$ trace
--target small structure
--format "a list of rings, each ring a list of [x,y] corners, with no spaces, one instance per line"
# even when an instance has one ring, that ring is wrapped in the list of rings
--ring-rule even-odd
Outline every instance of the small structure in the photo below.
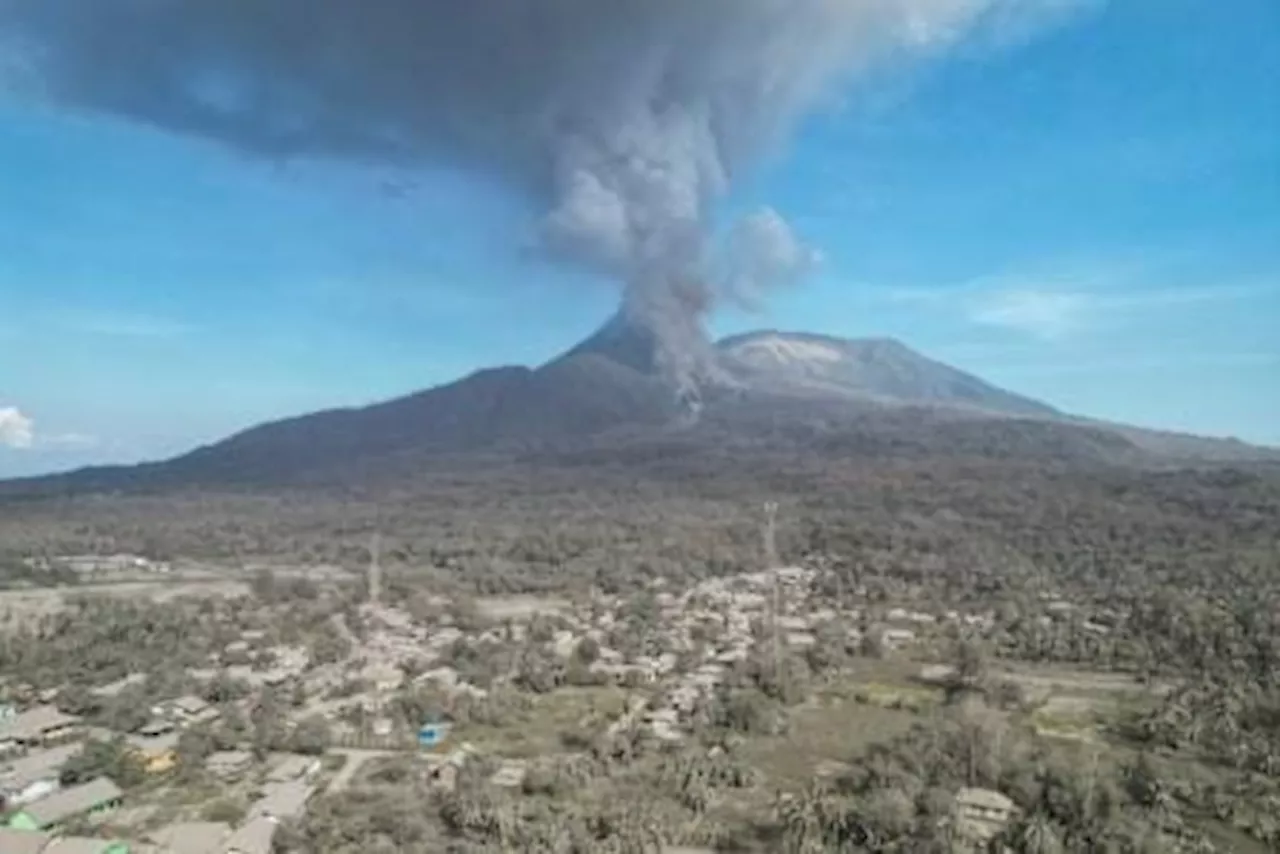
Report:
[[[39,854],[47,845],[51,839],[49,835],[44,833],[0,827],[0,852],[7,854]]]
[[[136,732],[139,735],[148,738],[154,738],[170,734],[174,732],[176,728],[172,721],[157,719],[146,724]]]
[[[998,835],[1017,813],[1017,807],[1011,799],[997,791],[975,788],[962,788],[957,794],[954,801],[954,815],[956,831],[960,839],[979,847],[984,846]]]
[[[278,821],[298,817],[305,811],[306,805],[315,789],[304,780],[300,779],[272,785],[264,788],[264,796],[251,807],[250,814],[254,817],[265,817]]]
[[[268,783],[283,783],[302,778],[309,778],[317,774],[322,765],[320,760],[312,756],[292,755],[287,755],[272,767],[265,778]]]
[[[206,770],[215,777],[222,780],[233,780],[245,774],[253,766],[254,758],[250,752],[244,751],[218,751],[208,756],[205,763]]]
[[[232,829],[229,824],[216,822],[187,822],[169,825],[149,835],[146,840],[153,844],[166,854],[221,854],[223,840],[230,836]]]
[[[420,746],[429,749],[433,749],[446,741],[452,725],[447,721],[425,722],[419,729],[417,738]]]
[[[84,837],[57,837],[52,840],[47,847],[42,850],[40,854],[129,854],[131,848],[124,842]]]
[[[116,808],[121,804],[123,797],[121,790],[108,778],[98,778],[87,783],[66,789],[30,804],[10,817],[7,823],[10,828],[21,830],[48,830],[56,827],[71,819],[87,815],[100,813]]]
[[[518,788],[522,785],[527,775],[528,768],[527,763],[522,760],[505,760],[490,778],[490,784],[496,787],[510,789]]]
[[[118,697],[129,688],[143,684],[146,680],[146,675],[141,673],[132,673],[116,681],[91,689],[90,693],[97,698],[106,699]]]
[[[60,787],[59,777],[62,766],[79,751],[79,745],[66,745],[36,752],[12,761],[0,768],[0,806],[6,809],[12,809],[40,799],[57,791]]]
[[[916,640],[916,632],[907,629],[895,628],[886,628],[881,635],[881,641],[883,646],[888,649],[895,650],[903,647],[912,643]]]
[[[270,818],[260,817],[252,819],[239,827],[232,834],[223,844],[224,854],[270,854],[278,826],[278,822]]]
[[[48,747],[74,739],[79,733],[80,718],[65,714],[52,705],[39,705],[19,714],[6,722],[0,723],[0,753],[12,754],[40,747]]]
[[[176,721],[187,725],[209,722],[216,719],[219,715],[218,710],[205,700],[195,695],[185,695],[172,700],[167,704],[170,717]]]
[[[161,774],[172,770],[178,764],[177,748],[179,736],[175,731],[165,734],[152,736],[134,735],[127,738],[128,746],[148,774]]]

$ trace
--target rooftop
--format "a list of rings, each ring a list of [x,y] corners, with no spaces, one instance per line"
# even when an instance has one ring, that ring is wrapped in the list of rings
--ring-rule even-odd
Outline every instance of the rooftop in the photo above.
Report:
[[[73,724],[79,721],[77,717],[65,714],[52,705],[41,705],[32,708],[0,724],[0,738],[12,738],[20,741],[35,738],[49,730]]]
[[[262,817],[253,819],[242,825],[223,843],[223,850],[229,854],[270,854],[275,833],[278,826],[277,822],[269,818]]]
[[[98,778],[87,783],[66,789],[28,805],[23,811],[28,815],[41,827],[47,827],[58,823],[65,819],[85,813],[103,804],[119,799],[123,793],[110,779]]]
[[[0,785],[9,788],[21,788],[58,773],[65,762],[80,751],[80,745],[66,745],[29,754],[0,766]],[[6,850],[0,846],[0,851]]]
[[[1016,805],[1010,798],[999,792],[987,789],[971,788],[961,788],[956,796],[955,801],[958,806],[1003,812],[1012,812],[1016,809]]]
[[[220,854],[221,842],[231,834],[232,828],[228,824],[216,822],[188,822],[171,824],[151,834],[147,839],[168,854]]]
[[[39,854],[51,838],[48,834],[36,832],[16,830],[0,826],[0,850],[7,854]]]
[[[305,809],[306,805],[315,788],[301,780],[294,780],[265,787],[264,797],[254,804],[251,811],[252,815],[283,819],[299,816]]]
[[[176,749],[180,738],[179,734],[174,731],[160,735],[153,736],[137,735],[131,735],[127,737],[128,744],[135,749],[149,755],[153,755],[168,752]]]
[[[113,846],[119,845],[117,841],[84,837],[60,837],[53,840],[47,847],[42,850],[40,854],[104,854],[112,850]]]

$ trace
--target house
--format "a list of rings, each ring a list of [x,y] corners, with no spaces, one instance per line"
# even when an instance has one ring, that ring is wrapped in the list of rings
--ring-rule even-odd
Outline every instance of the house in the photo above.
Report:
[[[953,807],[956,831],[960,838],[978,847],[984,846],[999,834],[1017,813],[1017,807],[1011,799],[997,791],[974,788],[962,788],[955,797]]]
[[[522,760],[505,760],[490,778],[490,784],[496,787],[510,789],[519,788],[523,783],[527,775],[527,764]]]
[[[80,718],[65,714],[52,705],[40,705],[23,712],[0,724],[0,752],[10,754],[40,747],[48,747],[74,739],[80,734]]]
[[[143,684],[146,680],[146,675],[141,673],[132,673],[116,681],[90,690],[91,695],[101,699],[108,699],[118,697],[129,688]]]
[[[265,817],[277,820],[283,820],[299,816],[305,811],[306,805],[315,789],[305,781],[300,779],[264,787],[264,796],[253,805],[249,814],[254,817]]]
[[[0,826],[0,852],[7,854],[40,854],[52,838],[47,834],[35,831],[18,830]]]
[[[302,778],[308,778],[319,772],[322,762],[313,756],[289,755],[284,757],[270,769],[266,777],[267,783],[283,783]]]
[[[195,724],[209,722],[216,719],[219,715],[218,710],[202,698],[194,695],[185,695],[167,703],[165,710],[170,718],[180,723],[189,724]]]
[[[251,753],[244,751],[218,751],[208,756],[205,763],[205,769],[212,775],[222,780],[233,780],[245,774],[253,766],[254,758]]]
[[[229,824],[217,822],[186,822],[172,824],[158,830],[148,836],[147,841],[153,844],[166,854],[222,854],[223,848],[222,841],[230,836],[232,829]]]
[[[164,734],[154,735],[131,735],[126,740],[129,747],[148,774],[166,773],[174,768],[178,763],[177,749],[179,735],[172,731]]]
[[[79,745],[65,745],[37,752],[11,761],[0,768],[0,806],[12,809],[40,799],[60,789],[59,777],[62,766],[80,750]]]
[[[888,628],[883,631],[881,635],[882,645],[888,649],[897,649],[916,641],[916,633],[908,629],[892,628]]]
[[[85,784],[65,789],[30,804],[10,817],[7,823],[9,827],[21,830],[45,830],[56,827],[70,819],[104,812],[119,806],[123,797],[121,790],[108,778],[98,778]]]
[[[418,742],[421,747],[428,748],[434,748],[441,745],[447,738],[452,725],[448,722],[429,722],[422,725],[418,732]]]
[[[226,854],[270,854],[275,834],[279,823],[271,818],[259,817],[250,820],[235,830],[223,844],[222,851]]]

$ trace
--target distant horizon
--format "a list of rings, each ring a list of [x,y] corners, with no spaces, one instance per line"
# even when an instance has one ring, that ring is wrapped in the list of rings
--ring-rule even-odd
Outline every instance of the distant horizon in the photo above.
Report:
[[[766,293],[725,296],[708,319],[713,339],[763,328],[847,338],[890,338],[997,386],[1085,418],[1280,447],[1280,108],[1270,82],[1280,77],[1280,7],[1268,0],[1209,5],[1193,0],[1055,3],[1071,13],[994,44],[976,41],[838,89],[733,184],[712,215],[718,239],[750,210],[776,210],[787,224],[773,253],[805,271]],[[105,110],[6,97],[0,84],[0,478],[169,458],[261,423],[327,408],[349,408],[434,387],[489,367],[542,364],[590,335],[615,312],[621,289],[607,263],[591,270],[530,247],[547,211],[491,174],[444,162],[402,167],[323,156],[252,155],[205,135],[176,133]]]

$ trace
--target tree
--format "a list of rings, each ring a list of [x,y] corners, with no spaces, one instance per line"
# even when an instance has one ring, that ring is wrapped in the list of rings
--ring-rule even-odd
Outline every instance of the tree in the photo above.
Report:
[[[317,756],[323,754],[328,748],[332,737],[328,722],[322,717],[318,715],[313,715],[300,722],[293,731],[289,740],[289,746],[292,751],[303,754]]]
[[[133,752],[121,737],[111,741],[88,740],[79,753],[71,757],[60,770],[59,778],[62,786],[73,786],[106,776],[122,788],[137,786],[146,779],[146,772]]]

